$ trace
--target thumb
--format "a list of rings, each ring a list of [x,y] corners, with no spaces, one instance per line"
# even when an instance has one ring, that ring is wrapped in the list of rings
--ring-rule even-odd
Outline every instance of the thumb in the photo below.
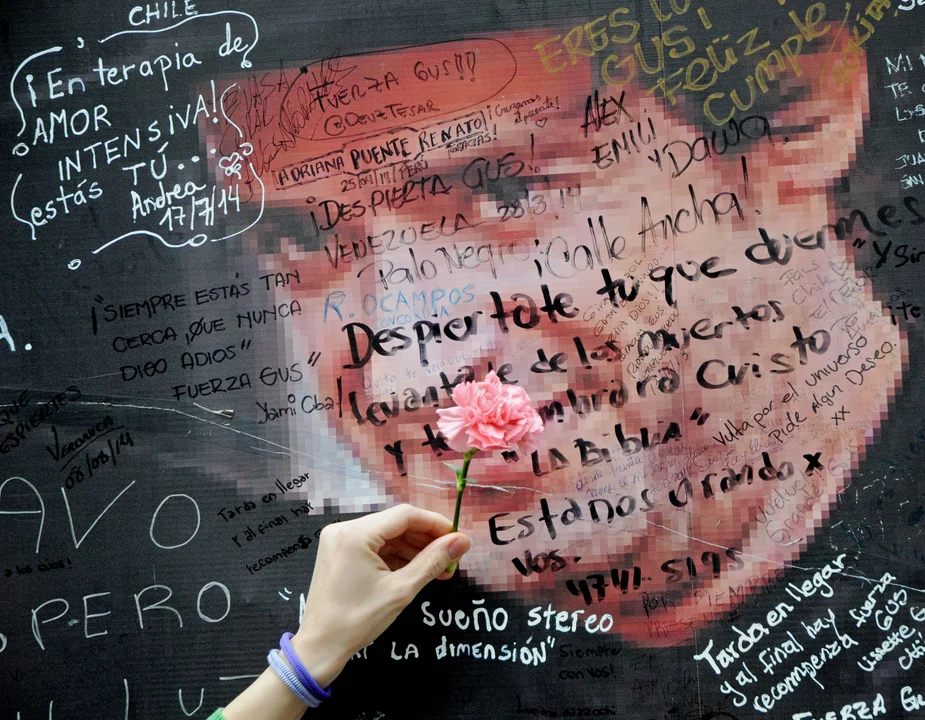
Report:
[[[418,592],[431,581],[444,574],[450,565],[459,560],[471,547],[472,541],[466,534],[457,532],[448,534],[431,542],[423,549],[403,568],[399,572],[405,574],[409,583],[413,584]]]

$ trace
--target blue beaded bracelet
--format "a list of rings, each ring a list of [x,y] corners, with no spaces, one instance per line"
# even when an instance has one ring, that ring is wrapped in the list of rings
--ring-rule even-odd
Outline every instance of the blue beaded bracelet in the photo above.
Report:
[[[299,658],[292,646],[291,641],[293,634],[288,632],[283,634],[280,640],[280,646],[288,661],[294,670],[296,675],[310,694],[317,698],[319,702],[330,697],[331,693],[330,686],[326,689],[322,689],[307,670]]]
[[[284,662],[277,649],[272,649],[269,653],[267,659],[269,664],[280,678],[294,694],[298,697],[300,701],[310,707],[317,708],[321,701],[309,693],[309,692]]]

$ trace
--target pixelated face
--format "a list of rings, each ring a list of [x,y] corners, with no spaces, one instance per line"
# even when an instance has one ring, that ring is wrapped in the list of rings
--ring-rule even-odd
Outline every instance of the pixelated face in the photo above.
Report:
[[[540,36],[522,35],[326,61],[299,72],[275,105],[255,91],[236,105],[250,124],[268,190],[267,205],[302,214],[310,237],[282,237],[279,251],[264,257],[267,271],[299,272],[302,284],[285,295],[299,300],[303,313],[286,342],[289,362],[321,350],[311,381],[343,409],[294,418],[288,443],[301,452],[293,473],[312,468],[313,496],[348,510],[404,500],[451,516],[455,497],[453,474],[443,463],[459,461],[437,438],[436,406],[448,406],[453,382],[483,378],[490,367],[525,388],[547,419],[540,450],[533,458],[480,454],[473,462],[460,525],[476,539],[461,572],[484,589],[544,596],[557,607],[614,616],[613,631],[642,644],[672,642],[734,604],[729,587],[744,591],[798,556],[813,537],[877,430],[901,377],[903,343],[850,259],[850,243],[862,228],[842,232],[828,187],[850,170],[867,106],[864,68],[838,83],[819,54],[799,57],[801,75],[782,73],[779,107],[768,118],[737,110],[732,121],[704,134],[676,108],[638,84],[594,89],[587,63],[549,73],[533,48]],[[278,116],[274,143],[252,116]],[[656,629],[641,592],[662,599]],[[735,95],[744,105],[750,89],[742,84]]]

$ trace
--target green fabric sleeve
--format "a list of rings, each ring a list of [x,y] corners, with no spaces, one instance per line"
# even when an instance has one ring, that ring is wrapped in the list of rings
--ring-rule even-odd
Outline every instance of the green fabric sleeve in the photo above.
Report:
[[[223,708],[219,708],[212,715],[211,714],[207,720],[224,720],[224,716],[222,712]]]

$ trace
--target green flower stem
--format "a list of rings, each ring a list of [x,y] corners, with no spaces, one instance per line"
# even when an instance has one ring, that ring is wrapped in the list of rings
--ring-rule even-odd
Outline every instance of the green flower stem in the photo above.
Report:
[[[478,448],[471,448],[464,452],[464,461],[462,467],[457,473],[456,479],[457,493],[452,530],[451,532],[456,532],[458,529],[462,497],[466,487],[468,470],[472,457],[478,452]],[[454,562],[447,570],[453,574],[456,570],[459,562]]]
[[[452,527],[452,532],[456,532],[458,527],[462,496],[466,486],[468,468],[472,458],[478,450],[475,448],[471,448],[464,453],[464,461],[461,469],[457,474],[457,495],[453,522]]]

